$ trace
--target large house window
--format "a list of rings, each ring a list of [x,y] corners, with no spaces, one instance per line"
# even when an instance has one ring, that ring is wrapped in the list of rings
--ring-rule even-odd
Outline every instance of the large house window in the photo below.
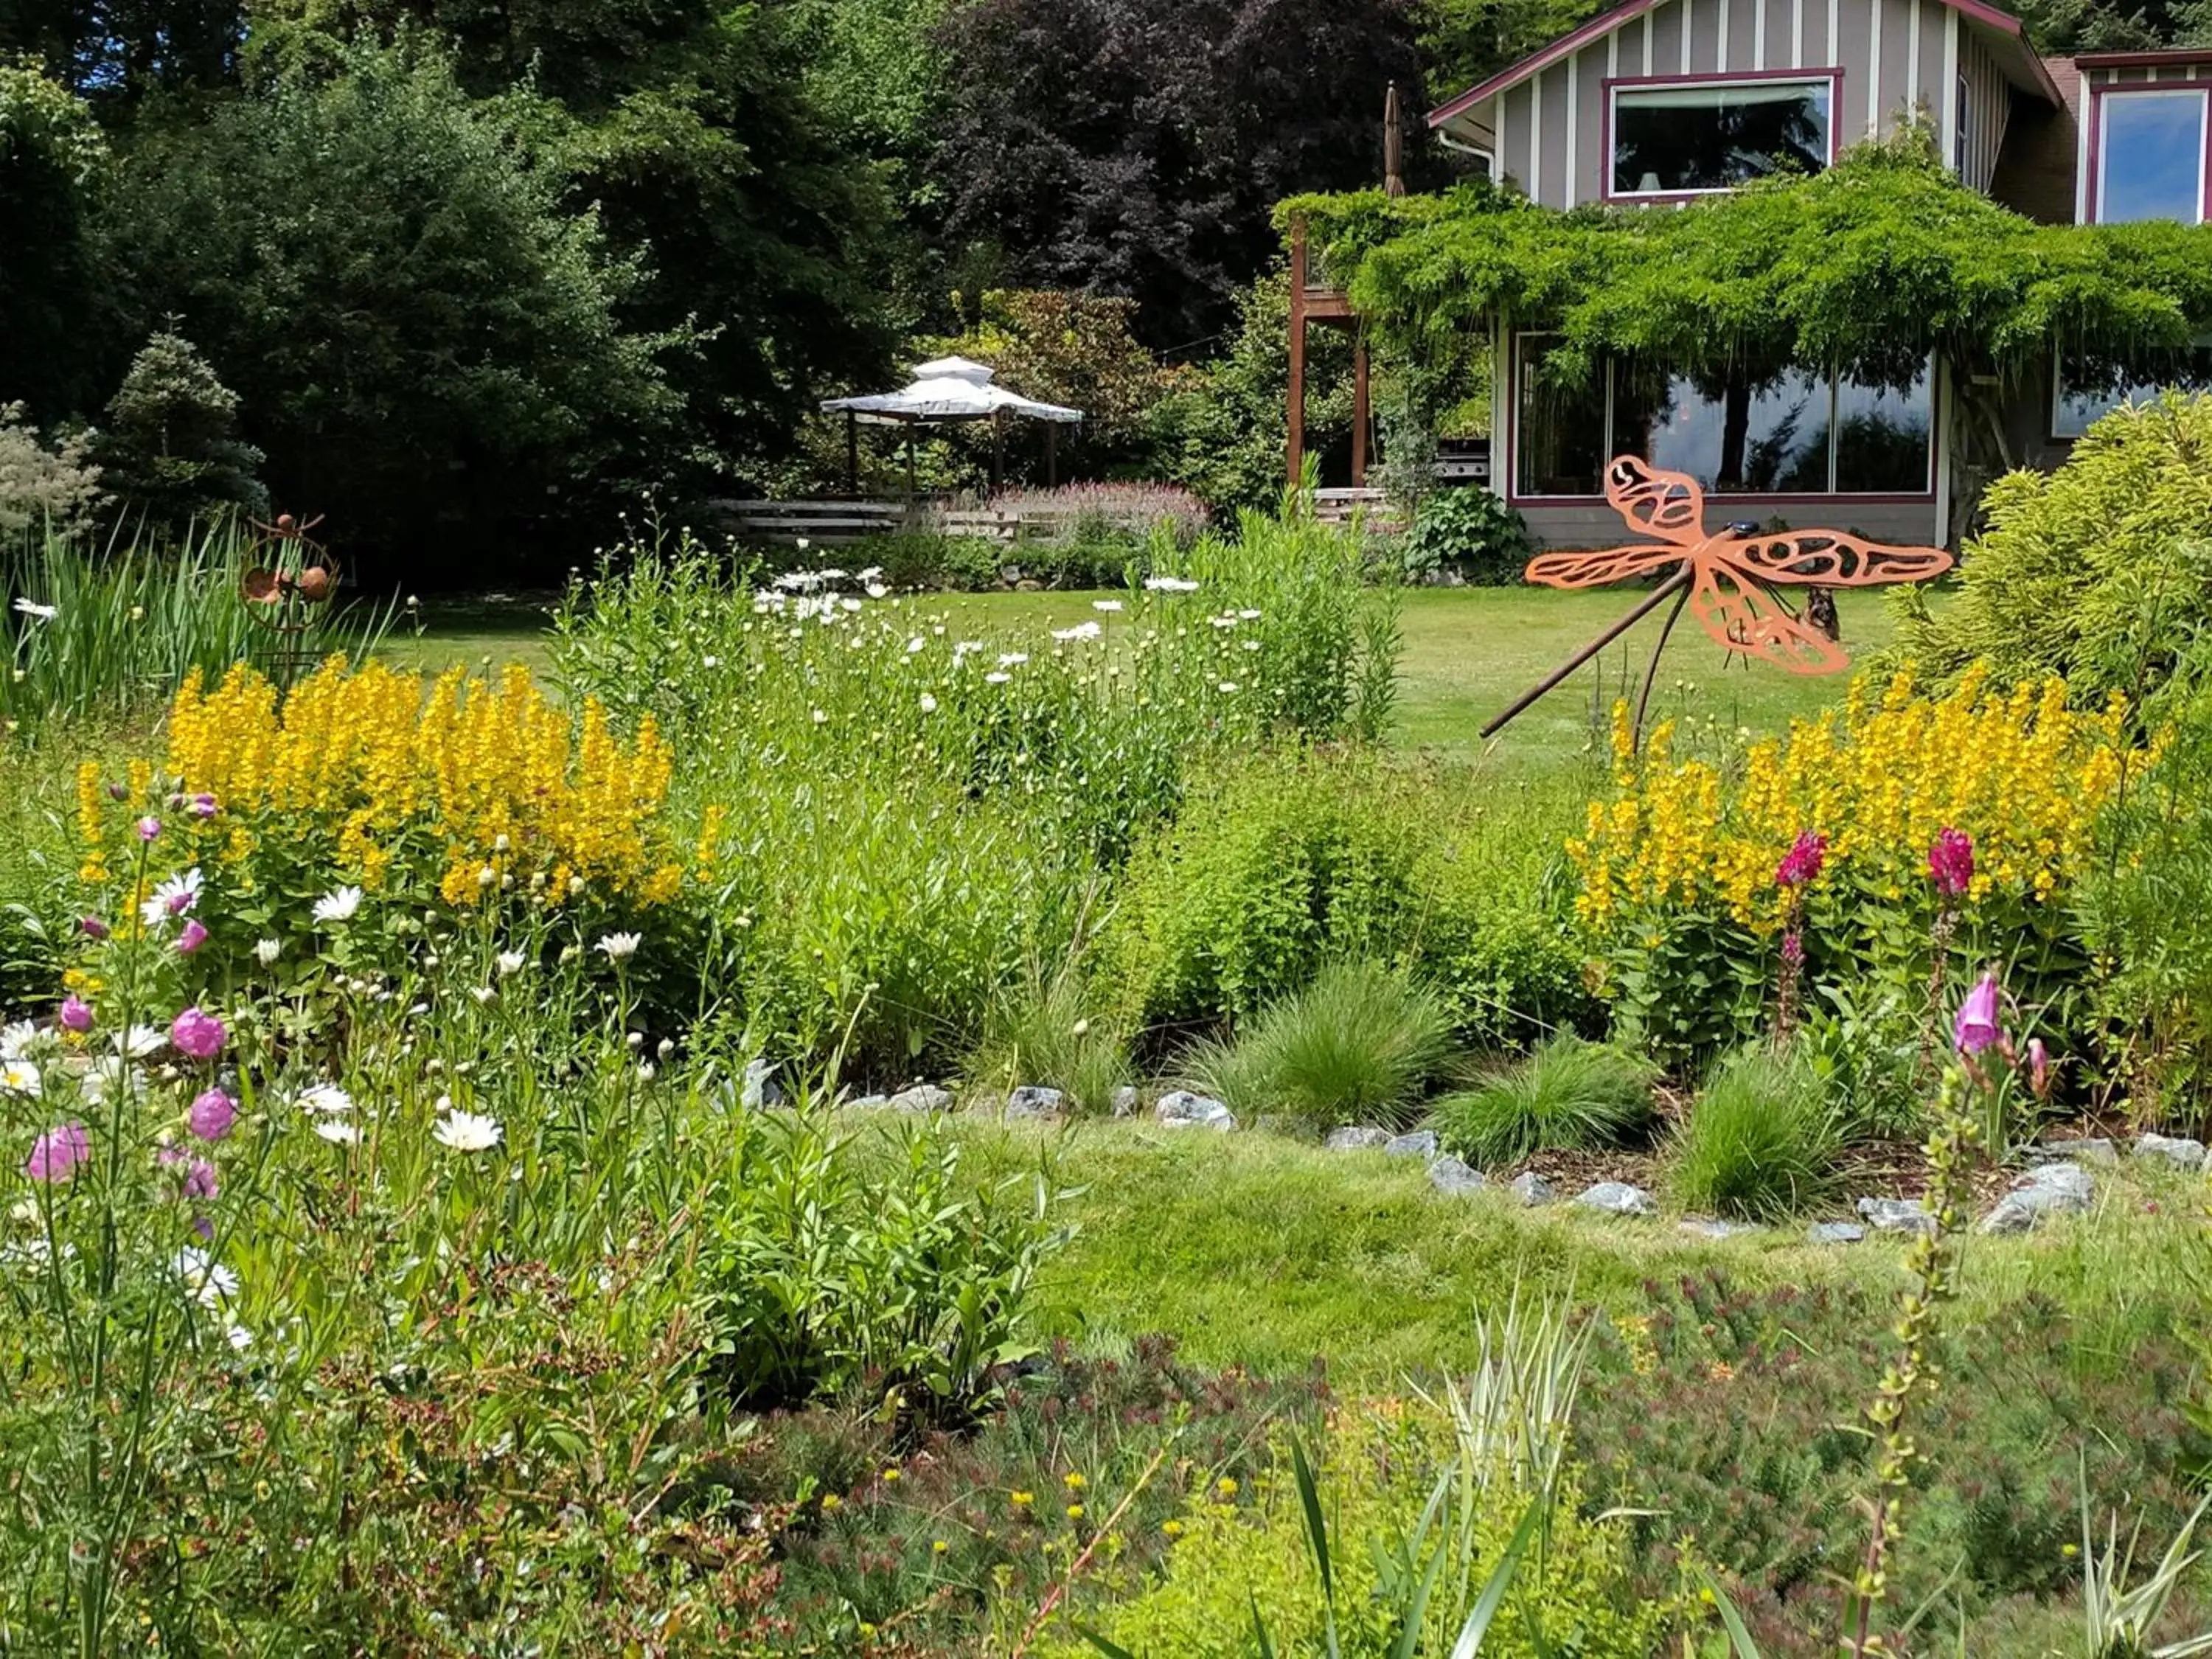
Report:
[[[1932,488],[1933,377],[1925,371],[1908,388],[1886,388],[1796,368],[1756,383],[1746,376],[1694,377],[1625,361],[1606,364],[1596,374],[1569,380],[1544,363],[1549,336],[1516,336],[1516,493],[1523,496],[1588,496],[1601,494],[1601,471],[1606,459],[1626,452],[1694,478],[1712,495],[1921,495]]]
[[[2165,390],[2212,391],[2212,340],[2202,341],[2163,378],[2136,380],[2116,385],[2111,379],[2091,376],[2062,354],[2058,359],[2055,375],[2051,430],[2053,437],[2070,439],[2082,435],[2098,419],[2118,406],[2150,402]]]
[[[1829,165],[1832,82],[1823,77],[1814,80],[1761,79],[1616,87],[1612,98],[1612,195],[1627,197],[1718,191],[1781,171],[1817,173]]]
[[[2195,224],[2204,216],[2207,101],[2204,89],[2146,88],[2105,93],[2098,100],[2095,220],[2109,223],[2165,218]]]

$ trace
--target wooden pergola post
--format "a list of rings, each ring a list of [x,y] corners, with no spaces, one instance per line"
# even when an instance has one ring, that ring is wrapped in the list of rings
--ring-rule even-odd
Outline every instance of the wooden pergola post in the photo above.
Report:
[[[1353,488],[1364,487],[1368,459],[1367,450],[1370,417],[1369,361],[1363,331],[1356,335],[1353,363],[1353,400],[1351,457],[1351,482]]]
[[[1058,422],[1047,421],[1045,424],[1045,453],[1048,488],[1056,488],[1056,458]]]
[[[1293,226],[1291,261],[1286,459],[1288,481],[1294,488],[1300,481],[1304,450],[1304,416],[1306,344],[1307,242],[1304,226],[1301,223]]]

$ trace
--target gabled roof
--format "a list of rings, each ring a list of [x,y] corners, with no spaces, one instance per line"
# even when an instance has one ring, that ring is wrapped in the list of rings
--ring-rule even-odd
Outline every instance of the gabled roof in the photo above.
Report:
[[[1430,112],[1425,120],[1431,130],[1445,127],[1486,100],[1524,82],[1659,6],[1668,0],[1627,0]],[[1958,12],[1965,21],[1981,28],[2013,83],[2043,97],[2056,107],[2064,101],[2046,66],[2028,41],[2021,19],[1981,0],[1939,0]],[[2212,59],[2212,50],[2200,55]]]

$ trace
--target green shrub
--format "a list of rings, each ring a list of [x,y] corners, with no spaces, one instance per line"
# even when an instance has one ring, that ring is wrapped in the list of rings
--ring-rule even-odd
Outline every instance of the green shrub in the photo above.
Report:
[[[1448,568],[1476,586],[1504,586],[1519,582],[1532,545],[1522,516],[1490,489],[1471,486],[1433,490],[1422,498],[1413,524],[1401,539],[1400,556],[1406,575],[1416,580]]]
[[[803,551],[779,548],[773,555],[775,569],[878,569],[884,584],[897,591],[928,588],[975,592],[999,587],[1003,568],[1015,562],[1011,550],[990,538],[917,530],[869,536],[840,548],[817,547]]]
[[[2174,394],[2141,406],[2121,406],[2096,422],[2054,473],[2018,470],[1992,483],[1982,499],[1989,528],[1967,547],[1959,599],[1936,612],[1917,587],[1896,589],[1901,626],[1890,657],[1915,664],[1923,682],[1948,683],[1977,659],[1987,659],[2001,681],[2063,675],[2077,699],[2091,702],[2116,689],[2135,696],[2141,667],[2162,668],[2183,641],[2212,620],[2212,589],[2203,583],[2198,545],[2212,540],[2212,395]],[[2160,638],[2142,639],[2147,594],[2159,597]]]
[[[828,1131],[818,1112],[803,1109],[774,1121],[744,1146],[744,1158],[708,1206],[712,1239],[705,1265],[718,1372],[741,1402],[785,1405],[868,1387],[903,1389],[908,1407],[939,1420],[964,1421],[988,1396],[993,1370],[1034,1352],[1023,1340],[1027,1300],[1039,1269],[1061,1236],[1048,1218],[1048,1191],[1040,1177],[1017,1176],[981,1190],[960,1182],[958,1146],[933,1129],[908,1127],[890,1157],[871,1160]]]
[[[1266,1007],[1231,1043],[1204,1042],[1195,1048],[1185,1065],[1194,1085],[1221,1099],[1247,1122],[1262,1113],[1278,1113],[1322,1126],[1401,1118],[1450,1053],[1448,1017],[1436,994],[1378,962],[1360,960],[1330,963],[1307,987]]]
[[[1176,819],[1139,842],[1102,933],[1097,969],[1102,986],[1131,1023],[1205,1024],[1243,1017],[1306,983],[1327,958],[1367,955],[1405,961],[1442,997],[1455,1027],[1473,1041],[1517,1041],[1595,1017],[1571,921],[1572,894],[1560,848],[1580,804],[1565,796],[1505,796],[1483,781],[1368,752],[1289,752],[1249,760],[1195,786]]]
[[[1053,1659],[1097,1659],[1100,1650],[1077,1632],[1091,1629],[1136,1659],[1241,1659],[1258,1650],[1298,1656],[1338,1651],[1350,1659],[1450,1652],[1472,1607],[1530,1509],[1532,1492],[1498,1469],[1466,1469],[1448,1417],[1425,1405],[1395,1401],[1345,1409],[1314,1456],[1312,1500],[1325,1532],[1333,1594],[1325,1595],[1286,1435],[1274,1440],[1274,1468],[1249,1487],[1203,1492],[1186,1509],[1163,1577],[1147,1583],[1108,1567],[1098,1582],[1124,1599],[1077,1608],[1051,1626],[1040,1654]],[[1644,1659],[1656,1650],[1671,1608],[1631,1595],[1622,1521],[1584,1517],[1576,1471],[1565,1468],[1550,1494],[1543,1548],[1523,1551],[1506,1608],[1491,1624],[1480,1651],[1515,1659],[1573,1653],[1583,1659]],[[1425,1507],[1453,1500],[1445,1522],[1420,1528]],[[1433,1565],[1437,1576],[1426,1599],[1416,1599]],[[1266,1644],[1255,1647],[1255,1621],[1267,1631]]]
[[[1675,1196],[1686,1207],[1748,1218],[1771,1219],[1801,1210],[1831,1190],[1833,1182],[1832,1159],[1839,1143],[1836,1115],[1820,1079],[1802,1056],[1783,1056],[1760,1043],[1737,1050],[1718,1061],[1672,1142],[1669,1180]]]
[[[1653,1115],[1652,1087],[1657,1073],[1650,1062],[1621,1048],[1562,1033],[1543,1042],[1526,1059],[1505,1070],[1481,1086],[1447,1095],[1432,1104],[1431,1119],[1442,1146],[1474,1164],[1490,1166],[1510,1164],[1544,1151],[1589,1151],[1619,1146],[1648,1128]]]

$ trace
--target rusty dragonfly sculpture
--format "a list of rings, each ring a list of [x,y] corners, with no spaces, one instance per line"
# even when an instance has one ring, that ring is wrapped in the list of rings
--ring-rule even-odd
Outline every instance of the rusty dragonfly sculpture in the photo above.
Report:
[[[1590,589],[1674,568],[1641,602],[1482,729],[1488,738],[1670,597],[1675,601],[1654,647],[1637,707],[1633,729],[1638,744],[1662,653],[1681,611],[1687,606],[1712,640],[1732,656],[1759,659],[1802,675],[1827,675],[1848,667],[1850,658],[1838,643],[1798,616],[1777,590],[1784,586],[1832,588],[1926,580],[1950,568],[1954,556],[1938,548],[1887,546],[1833,529],[1768,532],[1737,525],[1711,534],[1704,528],[1704,491],[1694,479],[1623,455],[1607,465],[1605,497],[1631,528],[1654,540],[1603,551],[1547,553],[1532,559],[1524,574],[1530,581],[1565,589]]]

